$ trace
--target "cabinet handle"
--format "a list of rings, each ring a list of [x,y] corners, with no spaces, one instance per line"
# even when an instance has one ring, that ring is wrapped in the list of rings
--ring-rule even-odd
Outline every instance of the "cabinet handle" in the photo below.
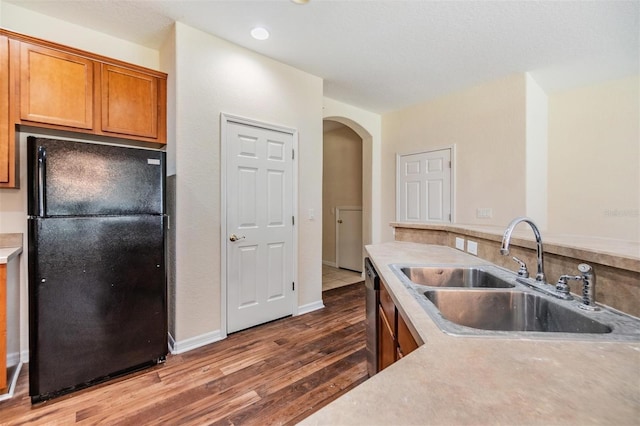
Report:
[[[40,145],[38,148],[37,175],[38,183],[38,216],[44,217],[45,213],[45,206],[46,202],[45,198],[46,194],[46,148]]]

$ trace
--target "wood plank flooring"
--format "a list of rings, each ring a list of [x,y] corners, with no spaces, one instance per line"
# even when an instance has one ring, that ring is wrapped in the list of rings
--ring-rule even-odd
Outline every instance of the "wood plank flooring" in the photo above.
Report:
[[[95,424],[142,425],[152,424],[175,425],[283,425],[296,423],[367,379],[365,343],[365,290],[363,282],[323,292],[325,308],[308,314],[276,321],[230,335],[227,339],[180,355],[168,355],[166,363],[116,380],[46,402],[32,406],[28,394],[28,365],[22,368],[14,398],[0,403],[0,425],[38,424],[63,425],[72,424],[91,425]]]

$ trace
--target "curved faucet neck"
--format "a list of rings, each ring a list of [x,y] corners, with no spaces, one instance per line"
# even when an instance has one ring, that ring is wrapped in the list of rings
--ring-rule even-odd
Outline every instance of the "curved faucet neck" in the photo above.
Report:
[[[537,246],[537,268],[536,281],[542,282],[546,282],[543,264],[544,263],[543,256],[543,247],[541,234],[538,228],[530,218],[526,217],[518,217],[511,221],[511,222],[506,229],[503,235],[500,253],[503,255],[509,255],[509,247],[512,233],[514,229],[519,223],[524,222],[530,225],[535,237]]]

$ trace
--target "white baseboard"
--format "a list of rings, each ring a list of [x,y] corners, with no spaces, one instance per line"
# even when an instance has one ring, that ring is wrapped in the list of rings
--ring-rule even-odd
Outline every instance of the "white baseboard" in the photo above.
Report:
[[[299,306],[298,309],[297,315],[301,315],[312,312],[317,310],[322,309],[325,307],[322,300],[319,300],[314,302],[307,304]]]
[[[338,268],[338,266],[336,262],[327,261],[323,260],[322,263],[324,265],[336,268]]]
[[[6,362],[7,367],[13,366],[19,364],[21,361],[21,353],[19,352],[14,352],[12,353],[7,353],[6,360],[7,364]],[[28,354],[27,352],[27,356],[28,358]]]
[[[179,341],[176,341],[169,332],[169,349],[171,353],[175,355],[187,352],[194,349],[222,340],[227,337],[219,330],[213,332],[207,333],[187,339]]]
[[[0,401],[8,400],[13,397],[15,390],[19,374],[24,363],[19,362],[16,368],[13,372],[12,377],[8,378],[9,385],[7,393],[0,395]]]

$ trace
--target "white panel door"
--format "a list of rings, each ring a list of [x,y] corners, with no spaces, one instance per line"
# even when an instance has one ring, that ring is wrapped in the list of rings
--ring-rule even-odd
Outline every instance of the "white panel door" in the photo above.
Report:
[[[226,176],[227,237],[227,333],[234,332],[292,314],[293,282],[293,171],[292,166],[293,134],[231,122],[227,125],[226,136],[227,170]]]
[[[362,219],[362,207],[342,207],[336,209],[336,254],[338,267],[355,271],[362,272],[363,264]]]
[[[451,149],[444,149],[435,151],[412,154],[398,155],[397,166],[397,222],[451,222]]]

